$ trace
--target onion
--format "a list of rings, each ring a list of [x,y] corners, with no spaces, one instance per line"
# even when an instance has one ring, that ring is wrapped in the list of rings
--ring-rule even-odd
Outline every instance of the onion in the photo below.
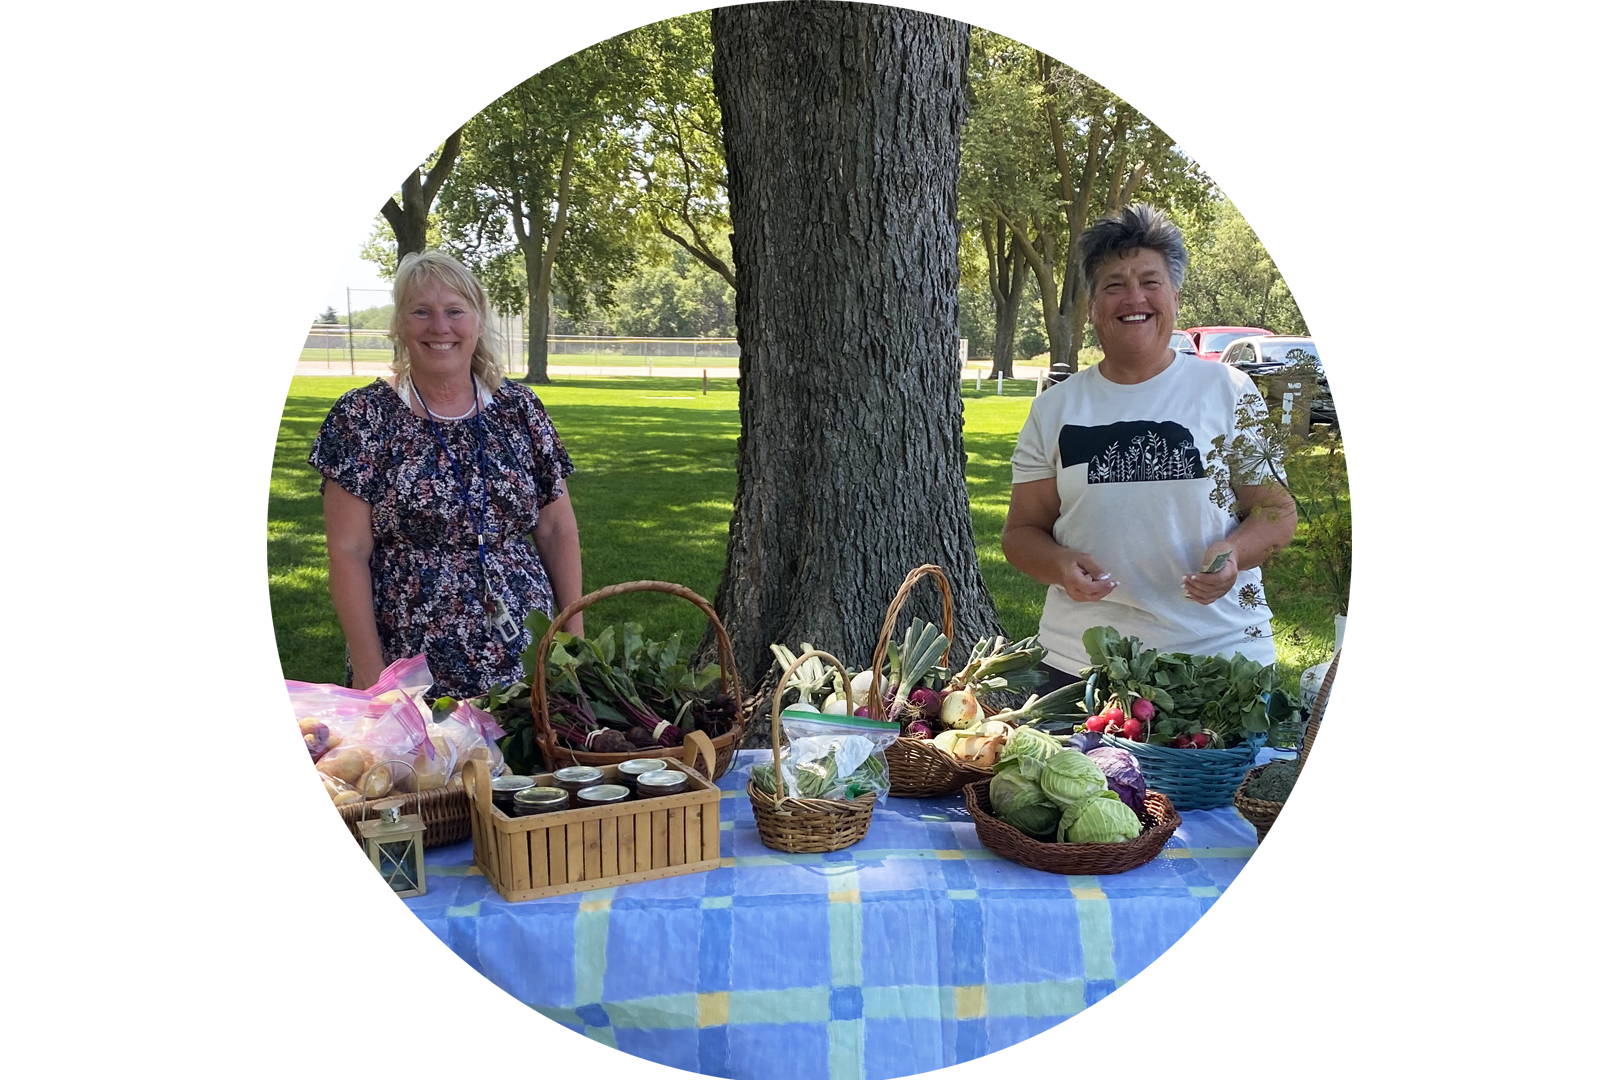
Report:
[[[874,672],[869,669],[853,676],[850,681],[851,693],[856,699],[864,701],[869,695]],[[879,691],[880,695],[888,688],[888,682],[882,676],[878,676]]]
[[[979,703],[970,691],[963,689],[947,694],[941,704],[939,719],[944,726],[951,728],[960,728],[968,726],[978,721],[980,714]]]

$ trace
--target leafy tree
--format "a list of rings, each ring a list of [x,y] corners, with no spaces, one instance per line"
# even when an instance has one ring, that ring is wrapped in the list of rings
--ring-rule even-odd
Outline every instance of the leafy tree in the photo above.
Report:
[[[978,31],[972,59],[973,112],[963,142],[963,201],[966,224],[979,234],[986,253],[998,317],[998,340],[1009,358],[1017,320],[1016,287],[1020,273],[1027,273],[1037,289],[1053,363],[1076,364],[1088,307],[1078,240],[1086,225],[1097,216],[1135,200],[1146,199],[1186,211],[1201,205],[1211,184],[1175,147],[1172,139],[1126,103],[1089,78],[1022,44]]]
[[[707,12],[698,12],[648,25],[631,34],[631,41],[643,61],[645,76],[636,117],[638,125],[637,150],[631,162],[642,191],[637,207],[662,237],[673,242],[735,289],[736,280],[728,243],[731,226],[726,197],[725,159],[721,136],[721,114],[712,79],[713,50]]]
[[[1206,215],[1191,216],[1181,222],[1189,250],[1189,271],[1181,293],[1181,325],[1186,326],[1225,325],[1262,327],[1282,334],[1309,334],[1294,298],[1265,247],[1233,204],[1223,199],[1215,199]]]
[[[992,371],[1011,376],[1017,325],[1031,266],[1030,258],[1009,227],[1015,219],[1028,231],[1045,205],[1052,180],[1043,170],[1043,158],[1049,151],[1047,132],[1031,121],[1038,108],[1038,99],[1025,73],[1033,54],[1020,44],[975,28],[971,35],[968,89],[971,110],[963,135],[961,209],[965,267],[974,266],[973,283],[987,295],[992,313]],[[968,244],[977,247],[969,260]]]
[[[429,241],[429,215],[435,198],[450,172],[459,152],[462,131],[459,127],[445,141],[428,164],[425,178],[421,167],[415,169],[403,181],[398,199],[390,197],[381,208],[381,214],[391,229],[396,241],[395,264],[406,255],[425,250]]]
[[[463,129],[460,159],[441,191],[440,205],[446,244],[478,272],[496,307],[507,312],[527,310],[530,329],[527,381],[546,383],[547,341],[554,287],[568,298],[571,312],[611,305],[614,285],[629,272],[635,257],[634,189],[628,181],[632,143],[629,132],[644,67],[626,34],[578,52],[519,84],[472,118]]]
[[[726,282],[676,241],[667,240],[645,249],[634,274],[617,289],[615,309],[607,319],[610,332],[623,336],[728,337],[735,336],[733,291]]]

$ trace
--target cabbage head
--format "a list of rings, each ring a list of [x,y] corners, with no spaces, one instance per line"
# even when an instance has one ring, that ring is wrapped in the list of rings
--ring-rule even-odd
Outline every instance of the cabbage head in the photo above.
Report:
[[[1029,836],[1040,838],[1051,836],[1063,811],[1047,799],[1037,782],[1026,778],[1018,770],[1008,770],[996,774],[990,781],[989,790],[991,806],[996,816]]]
[[[1088,757],[1097,763],[1104,773],[1109,789],[1139,816],[1145,813],[1145,797],[1147,785],[1136,757],[1125,749],[1111,746],[1100,746],[1087,752]]]
[[[1114,843],[1128,841],[1140,836],[1141,824],[1134,812],[1111,791],[1106,791],[1101,795],[1067,808],[1058,826],[1062,841],[1068,843]]]
[[[1039,775],[1039,784],[1048,798],[1063,807],[1069,807],[1095,797],[1107,790],[1106,778],[1101,769],[1094,761],[1079,751],[1071,748],[1063,748],[1046,758]]]
[[[994,771],[999,774],[1010,769],[1018,769],[1026,778],[1033,779],[1039,775],[1039,768],[1022,766],[1024,762],[1040,763],[1057,753],[1063,746],[1061,741],[1030,726],[1022,726],[1015,729],[994,766]]]

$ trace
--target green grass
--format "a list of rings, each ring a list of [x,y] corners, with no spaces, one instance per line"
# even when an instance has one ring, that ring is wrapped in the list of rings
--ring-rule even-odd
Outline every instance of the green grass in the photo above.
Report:
[[[568,481],[580,526],[586,591],[623,581],[646,578],[679,582],[710,598],[719,587],[735,486],[735,451],[739,424],[736,385],[713,379],[705,396],[697,379],[577,377],[539,389],[579,471]],[[277,446],[268,507],[268,565],[275,634],[285,677],[322,682],[342,681],[344,647],[327,592],[319,476],[305,461],[321,421],[340,392],[370,379],[312,377],[292,379]],[[977,390],[964,383],[968,497],[981,570],[1009,634],[1018,637],[1036,632],[1045,590],[1006,564],[998,543],[1009,495],[1011,452],[1033,396],[1033,384],[1025,381]],[[1266,569],[1281,670],[1291,685],[1303,668],[1326,658],[1332,643],[1332,604],[1300,578],[1300,540]],[[592,617],[608,621],[637,620],[658,637],[677,632],[694,644],[707,622],[697,608],[666,595],[634,594],[595,605]]]
[[[608,353],[577,354],[573,353],[554,353],[548,357],[548,367],[590,367],[717,368],[735,368],[738,362],[735,357],[667,356],[646,357],[632,354]],[[301,351],[300,361],[329,362],[335,367],[350,362],[347,348],[306,348]],[[392,358],[392,349],[377,349],[355,348],[354,358],[357,362],[388,363]]]

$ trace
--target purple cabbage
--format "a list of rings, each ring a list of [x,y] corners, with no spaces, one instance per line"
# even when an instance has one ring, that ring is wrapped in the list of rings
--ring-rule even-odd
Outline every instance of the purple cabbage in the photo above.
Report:
[[[1147,786],[1138,761],[1134,755],[1124,749],[1108,746],[1100,746],[1085,753],[1101,768],[1109,787],[1126,806],[1130,807],[1140,819],[1145,816],[1145,797]]]

